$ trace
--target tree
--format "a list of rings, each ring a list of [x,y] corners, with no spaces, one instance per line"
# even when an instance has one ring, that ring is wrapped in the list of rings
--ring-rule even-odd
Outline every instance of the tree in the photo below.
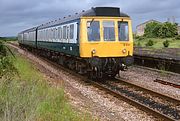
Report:
[[[161,26],[161,23],[156,22],[152,22],[147,24],[146,25],[145,30],[145,34],[143,34],[147,37],[157,37],[157,32]]]
[[[168,37],[174,37],[176,36],[178,31],[176,22],[175,24],[167,22],[164,23],[152,22],[150,24],[149,22],[146,26],[145,31],[145,36],[148,37],[159,37],[163,38]]]
[[[158,33],[158,37],[164,38],[167,37],[175,37],[176,34],[177,36],[177,30],[178,32],[177,27],[177,26],[178,25],[174,24],[168,22],[166,22],[163,24],[162,25],[159,30]]]

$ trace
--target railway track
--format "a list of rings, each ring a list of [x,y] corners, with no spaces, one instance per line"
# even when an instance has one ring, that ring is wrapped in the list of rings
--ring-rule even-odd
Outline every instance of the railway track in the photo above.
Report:
[[[151,90],[146,89],[137,85],[134,85],[130,83],[126,82],[122,79],[117,78],[110,81],[109,80],[105,81],[101,80],[95,81],[89,79],[85,76],[78,74],[77,73],[62,66],[46,58],[37,56],[39,57],[38,58],[42,59],[54,67],[54,68],[65,71],[67,74],[71,74],[81,79],[79,80],[84,83],[84,80],[90,84],[100,89],[105,91],[110,94],[125,101],[138,108],[146,112],[151,114],[156,117],[162,120],[176,121],[180,120],[180,112],[178,108],[179,105],[180,107],[180,101],[159,93]],[[161,100],[167,100],[165,101],[171,104],[169,105],[163,103],[160,103],[154,100],[155,97],[161,98]],[[140,89],[142,93],[145,93],[146,91],[146,95],[152,95],[150,96],[154,98],[149,98],[149,96],[141,95],[143,94],[139,93]],[[15,46],[15,48],[19,48],[18,45],[14,45],[14,44],[10,46]]]
[[[163,94],[155,92],[156,91],[150,90],[149,89],[130,83],[131,82],[126,82],[126,80],[117,78],[112,82],[113,81],[109,81],[104,85],[109,85],[110,88],[114,90],[123,95],[127,96],[132,99],[137,101],[141,105],[148,106],[149,109],[150,107],[152,111],[156,111],[163,114],[167,116],[168,115],[170,120],[171,117],[173,120],[173,116],[175,120],[179,120],[180,116],[179,105],[180,107],[180,100],[172,98]],[[167,117],[166,118],[168,119]]]
[[[166,85],[167,85],[180,89],[180,83],[174,83],[169,81],[165,81],[160,79],[157,79],[153,81],[156,82]]]
[[[163,80],[158,78],[152,81],[165,85],[168,85],[174,88],[179,88],[180,90],[180,81],[179,80],[173,81]],[[172,72],[166,71],[162,71],[157,69],[146,67],[135,65],[133,65],[134,67],[146,70],[148,70],[156,72],[165,74],[179,77],[180,75],[180,74]]]
[[[134,67],[143,69],[153,71],[160,73],[165,73],[166,74],[173,75],[180,76],[180,74],[174,72],[162,70],[156,69],[158,68],[154,68],[143,66],[137,65],[133,65]]]

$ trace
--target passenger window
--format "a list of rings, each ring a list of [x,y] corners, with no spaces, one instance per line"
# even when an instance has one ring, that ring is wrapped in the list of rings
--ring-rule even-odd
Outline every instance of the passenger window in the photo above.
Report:
[[[99,21],[95,21],[91,20],[93,21],[88,21],[87,23],[87,27],[88,41],[100,41],[100,26]]]
[[[70,30],[68,29],[70,29],[68,25],[67,27],[67,33],[66,38],[69,39]]]
[[[74,24],[70,25],[70,39],[73,39],[74,37]]]
[[[48,28],[48,42],[50,39],[50,32]]]
[[[54,27],[53,32],[53,39],[56,39],[56,32],[55,34],[56,30]]]
[[[48,39],[48,29],[46,29],[46,42]]]
[[[63,39],[66,39],[67,31],[67,26],[63,26]]]
[[[60,29],[60,39],[64,38],[63,37],[63,31],[61,27]]]
[[[129,39],[129,33],[128,22],[118,22],[118,31],[119,37],[119,41],[128,41]]]
[[[104,41],[115,41],[115,26],[114,28],[115,24],[114,26],[114,21],[103,21],[103,27],[104,37]]]
[[[58,38],[61,39],[61,34],[60,31],[61,33],[60,29],[62,28],[58,27]]]
[[[58,29],[56,28],[55,28],[55,39],[58,39],[58,35],[57,37],[58,33]],[[57,41],[58,40],[56,40],[56,41]]]

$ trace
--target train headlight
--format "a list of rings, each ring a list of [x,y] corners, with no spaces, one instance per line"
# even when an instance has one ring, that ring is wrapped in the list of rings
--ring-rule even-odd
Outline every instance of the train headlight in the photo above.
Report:
[[[122,53],[126,53],[127,51],[128,50],[124,49],[123,48]]]
[[[96,52],[96,50],[94,48],[91,52],[93,53],[91,54],[95,54]]]

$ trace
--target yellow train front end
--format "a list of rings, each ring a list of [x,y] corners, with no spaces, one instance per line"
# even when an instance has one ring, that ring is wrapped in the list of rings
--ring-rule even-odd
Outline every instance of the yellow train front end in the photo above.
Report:
[[[81,18],[80,33],[80,57],[84,58],[88,58],[96,56],[97,57],[121,57],[132,56],[133,52],[133,41],[132,26],[131,19],[127,17],[83,17]]]
[[[119,70],[124,70],[128,67],[126,66],[133,63],[133,42],[132,25],[131,20],[129,16],[120,12],[118,8],[95,8],[91,10],[94,12],[89,12],[86,16],[82,16],[80,19],[79,49],[80,53],[80,57],[85,59],[86,61],[87,59],[89,73],[91,74],[91,77],[97,78],[101,78],[105,76],[109,77],[113,77],[117,74],[119,74]],[[93,15],[91,14],[94,13]]]

